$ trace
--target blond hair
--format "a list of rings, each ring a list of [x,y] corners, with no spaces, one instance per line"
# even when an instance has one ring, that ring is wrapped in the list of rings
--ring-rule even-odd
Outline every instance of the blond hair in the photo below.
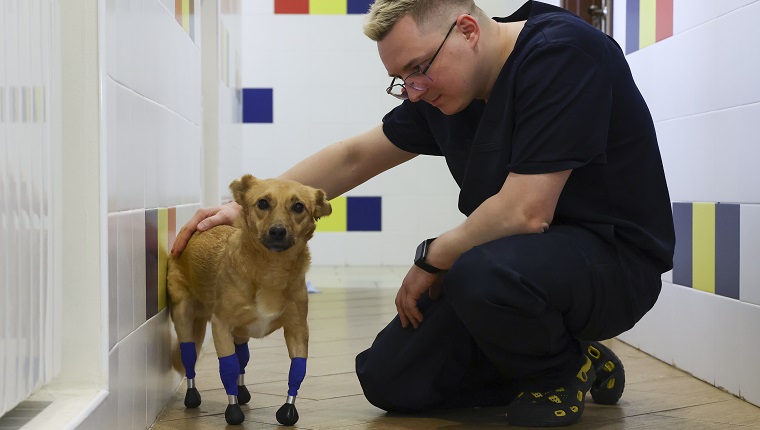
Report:
[[[376,0],[368,12],[364,26],[364,34],[374,41],[380,41],[385,37],[399,19],[407,15],[411,16],[421,31],[426,32],[433,28],[444,28],[446,23],[461,14],[468,13],[480,18],[486,15],[475,4],[473,0]]]

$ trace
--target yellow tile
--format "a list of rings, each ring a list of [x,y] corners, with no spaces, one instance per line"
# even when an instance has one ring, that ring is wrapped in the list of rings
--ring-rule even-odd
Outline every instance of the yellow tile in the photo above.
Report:
[[[338,15],[347,13],[347,0],[309,0],[309,14],[327,14]]]
[[[332,208],[332,212],[329,216],[318,219],[316,230],[318,232],[345,232],[347,229],[347,198],[344,196],[340,196],[330,200]]]
[[[642,49],[647,46],[654,44],[656,40],[656,0],[640,0],[639,31],[639,49]]]
[[[693,288],[706,292],[715,293],[715,203],[693,203],[693,246],[692,255],[693,279],[692,283]]]

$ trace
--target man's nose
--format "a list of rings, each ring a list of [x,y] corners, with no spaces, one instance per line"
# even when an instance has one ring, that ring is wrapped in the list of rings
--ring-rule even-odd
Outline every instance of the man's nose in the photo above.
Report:
[[[419,90],[416,89],[410,85],[406,87],[406,88],[408,99],[413,102],[416,102],[422,99],[422,97],[427,91],[427,89]]]

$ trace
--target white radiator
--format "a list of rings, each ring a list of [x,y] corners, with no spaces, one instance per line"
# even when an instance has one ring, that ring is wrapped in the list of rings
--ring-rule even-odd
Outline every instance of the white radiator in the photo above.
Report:
[[[60,342],[54,335],[60,304],[55,301],[57,284],[55,269],[53,217],[54,202],[53,181],[53,148],[61,141],[51,125],[55,110],[51,110],[50,99],[58,82],[53,29],[54,0],[0,0],[0,416],[17,405],[42,385],[50,381],[60,366]]]

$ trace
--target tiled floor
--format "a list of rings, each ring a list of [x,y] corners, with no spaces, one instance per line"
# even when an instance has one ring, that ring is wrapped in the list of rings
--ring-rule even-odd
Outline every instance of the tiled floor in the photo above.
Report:
[[[307,375],[296,402],[300,418],[295,429],[477,429],[506,427],[504,408],[486,408],[407,416],[389,415],[369,404],[364,398],[354,372],[354,356],[370,345],[376,334],[395,314],[393,298],[408,267],[376,268],[314,267],[309,274],[309,281],[322,292],[311,295],[309,316],[311,336]],[[582,421],[572,428],[585,429],[760,429],[760,409],[653,358],[617,340],[605,342],[623,359],[627,373],[627,386],[622,399],[617,406],[601,406],[588,401]],[[278,426],[274,413],[285,402],[289,362],[281,330],[266,339],[250,341],[251,359],[247,369],[246,382],[252,396],[251,402],[243,407],[246,419],[242,426],[227,428],[270,429]],[[184,429],[216,429],[225,427],[224,412],[228,401],[218,375],[218,363],[212,344],[202,352],[197,368],[196,382],[203,399],[200,409],[186,410],[182,404],[186,387],[182,385],[153,426],[154,430]]]

